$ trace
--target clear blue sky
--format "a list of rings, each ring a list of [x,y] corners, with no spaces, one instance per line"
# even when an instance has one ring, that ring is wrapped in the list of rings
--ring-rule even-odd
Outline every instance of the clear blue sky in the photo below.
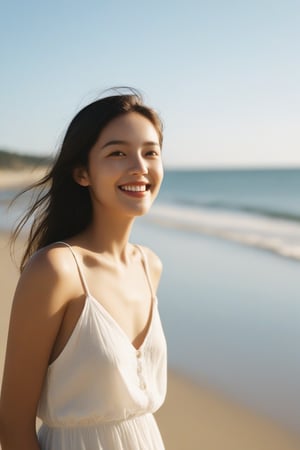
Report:
[[[47,2],[32,0],[23,1],[10,0],[1,4],[0,25],[0,147],[27,153],[53,154],[70,120],[79,109],[99,95],[103,89],[117,85],[129,85],[142,89],[148,103],[158,109],[165,122],[164,158],[166,166],[233,166],[300,165],[300,2],[296,0],[247,0],[150,1],[54,0]]]

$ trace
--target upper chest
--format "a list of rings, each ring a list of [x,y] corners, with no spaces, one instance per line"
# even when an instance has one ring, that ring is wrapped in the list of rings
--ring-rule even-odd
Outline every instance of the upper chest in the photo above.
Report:
[[[85,265],[83,269],[85,281],[91,296],[100,304],[116,323],[126,334],[130,340],[138,344],[145,336],[151,320],[152,312],[152,293],[148,277],[142,264],[138,263],[125,268],[117,268],[112,265],[100,264]]]

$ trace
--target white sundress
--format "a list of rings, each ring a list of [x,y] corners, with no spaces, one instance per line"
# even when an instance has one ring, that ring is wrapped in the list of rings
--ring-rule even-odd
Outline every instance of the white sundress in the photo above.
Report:
[[[153,414],[162,404],[165,398],[167,374],[166,367],[166,343],[157,306],[157,300],[152,288],[145,256],[141,248],[137,246],[142,254],[142,260],[152,296],[152,310],[151,321],[145,338],[139,349],[135,348],[126,334],[104,307],[90,294],[83,274],[73,249],[68,244],[61,242],[70,248],[75,259],[86,294],[85,304],[75,328],[64,349],[53,363],[49,366],[43,387],[38,409],[38,416],[43,422],[37,434],[41,450],[164,450],[163,442]]]

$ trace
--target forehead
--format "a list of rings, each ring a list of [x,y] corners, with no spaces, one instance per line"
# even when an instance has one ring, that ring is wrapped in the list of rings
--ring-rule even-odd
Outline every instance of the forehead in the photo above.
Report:
[[[159,143],[159,137],[155,127],[149,119],[140,114],[135,112],[131,112],[118,117],[114,119],[106,125],[99,135],[97,142],[99,144],[105,144],[109,140],[124,140],[129,142],[132,141],[151,141]]]

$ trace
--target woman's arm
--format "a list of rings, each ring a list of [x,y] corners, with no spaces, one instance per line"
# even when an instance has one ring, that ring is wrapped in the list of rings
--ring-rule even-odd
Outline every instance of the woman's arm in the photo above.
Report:
[[[44,378],[46,374],[51,352],[65,313],[68,298],[70,298],[68,290],[69,281],[64,275],[64,269],[58,254],[60,249],[51,249],[53,250],[39,252],[28,264],[21,276],[14,297],[10,321],[0,405],[0,441],[2,445],[2,450],[39,450],[36,434],[36,413]]]

